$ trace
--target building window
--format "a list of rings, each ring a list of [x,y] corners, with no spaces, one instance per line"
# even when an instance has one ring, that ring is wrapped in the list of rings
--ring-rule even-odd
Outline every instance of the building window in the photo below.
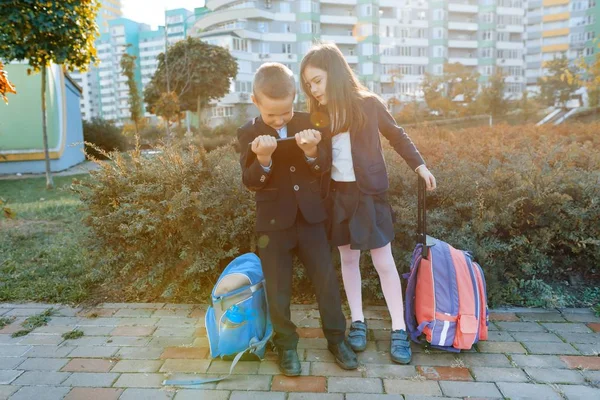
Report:
[[[232,117],[233,115],[233,107],[213,107],[211,110],[212,116],[213,118],[217,118]]]
[[[283,44],[282,45],[282,53],[289,54],[291,54],[292,53],[292,49],[291,44],[287,43]]]

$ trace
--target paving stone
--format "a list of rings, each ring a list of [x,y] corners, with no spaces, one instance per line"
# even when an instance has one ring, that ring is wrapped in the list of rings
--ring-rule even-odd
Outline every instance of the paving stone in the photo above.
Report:
[[[534,368],[525,368],[525,372],[535,381],[542,383],[553,383],[576,384],[585,382],[584,376],[576,370],[560,369]]]
[[[583,323],[543,323],[544,326],[549,330],[553,332],[562,333],[592,333],[591,329]]]
[[[117,318],[119,321],[117,326],[157,326],[157,325],[161,319],[152,317],[139,318],[135,317],[125,317],[121,318]],[[175,324],[177,321],[177,319],[171,319],[172,324]]]
[[[566,322],[566,321],[562,314],[558,312],[549,312],[539,313],[536,312],[532,313],[517,313],[521,320],[525,322],[535,321],[548,322]]]
[[[117,362],[115,366],[112,368],[111,372],[136,372],[140,373],[151,372],[157,372],[160,368],[164,361],[161,360],[122,360]]]
[[[282,392],[269,392],[249,391],[245,392],[237,391],[233,391],[229,400],[286,400],[286,393]]]
[[[14,333],[23,329],[22,324],[26,318],[22,317],[20,318],[16,318],[13,322],[1,329],[0,330],[0,334],[7,334],[9,335]]]
[[[19,369],[28,371],[29,370],[52,371],[58,371],[69,362],[69,359],[64,358],[30,358],[23,362],[19,367]]]
[[[78,326],[111,326],[116,327],[121,320],[120,318],[108,317],[100,317],[98,318],[81,318],[78,322]]]
[[[165,379],[165,374],[149,373],[123,373],[117,380],[113,385],[113,387],[141,388],[156,387],[163,387],[162,383]]]
[[[116,309],[129,308],[133,309],[137,308],[156,309],[160,309],[164,307],[166,303],[103,303],[98,306],[98,308],[118,308]]]
[[[84,309],[80,311],[76,314],[76,316],[81,317],[92,319],[100,317],[110,317],[119,310],[115,309],[89,308],[91,309]]]
[[[405,398],[401,395],[395,394],[370,394],[363,393],[359,394],[346,394],[346,400],[402,400]]]
[[[44,307],[42,308],[16,308],[12,310],[5,314],[3,315],[6,317],[10,317],[14,316],[16,317],[20,317],[22,316],[27,317],[43,313],[44,312],[51,307]]]
[[[240,361],[236,366],[233,372],[235,374],[242,375],[246,375],[257,374],[260,365],[260,361]],[[216,374],[222,374],[229,373],[232,363],[231,361],[217,360],[213,360],[211,363],[207,373]]]
[[[445,367],[437,366],[439,367],[425,366],[417,366],[417,370],[420,375],[424,376],[427,380],[448,381],[472,381],[473,379],[468,369],[463,367]]]
[[[512,355],[511,357],[514,362],[520,367],[545,368],[567,368],[566,363],[561,360],[558,356],[554,355]]]
[[[442,400],[440,399],[449,400],[464,400],[460,398],[455,398],[445,397],[441,398],[441,397],[424,396],[416,395],[407,395],[403,397],[406,399],[404,400]],[[467,399],[472,400],[476,400],[478,399],[472,398],[468,398]]]
[[[326,362],[335,362],[335,358],[332,354],[332,353],[327,350],[311,349],[307,349],[306,352],[305,360],[307,361]]]
[[[344,400],[344,394],[334,393],[288,393],[288,400]],[[356,398],[347,396],[371,396],[367,394],[348,394],[346,397],[347,400],[351,398],[354,400]],[[368,397],[360,397],[359,399],[363,398],[368,399]]]
[[[600,389],[587,386],[577,385],[558,385],[560,391],[565,395],[568,400],[581,400],[596,399],[600,398]]]
[[[19,386],[1,385],[0,386],[0,400],[6,400],[14,393],[21,388]]]
[[[188,317],[190,313],[190,309],[159,309],[161,310],[156,310],[152,315],[152,317],[156,317],[160,318],[165,317],[172,317],[170,318],[179,317]]]
[[[376,378],[408,378],[413,377],[417,375],[416,368],[410,365],[382,364],[365,364],[364,366],[367,377]]]
[[[0,370],[10,370],[14,369],[20,364],[26,360],[26,358],[22,357],[0,357]]]
[[[275,391],[292,392],[302,392],[321,393],[326,392],[326,383],[327,381],[325,377],[313,376],[287,377],[282,375],[278,375],[273,377],[271,386],[271,390]]]
[[[520,318],[514,313],[489,312],[489,320],[492,321],[515,322],[519,322]]]
[[[22,337],[14,337],[14,338],[9,334],[0,334],[0,345],[17,345],[22,339]]]
[[[59,385],[67,379],[72,373],[65,372],[35,371],[34,371],[26,371],[16,379],[13,383],[15,385]]]
[[[189,337],[193,336],[197,328],[193,327],[159,327],[153,334],[154,337]]]
[[[583,374],[586,380],[596,387],[600,387],[600,371],[582,371]]]
[[[596,356],[600,355],[600,343],[592,344],[587,344],[573,343],[572,345],[579,350],[580,353],[585,355]]]
[[[89,387],[110,387],[116,380],[119,376],[119,373],[73,373],[61,384],[66,386]]]
[[[115,364],[109,360],[99,359],[74,358],[67,364],[62,368],[62,372],[108,372]]]
[[[230,391],[203,390],[197,389],[188,390],[184,389],[182,390],[178,390],[175,396],[174,400],[228,400],[230,396]]]
[[[81,323],[82,319],[77,317],[52,317],[47,323],[47,325],[52,326],[72,326],[77,325]]]
[[[415,365],[436,366],[451,366],[456,364],[458,359],[459,359],[458,355],[451,354],[447,353],[436,354],[416,353],[418,354],[413,354],[411,364]]]
[[[437,381],[418,381],[408,380],[388,379],[384,379],[383,382],[385,388],[385,392],[389,394],[421,395],[434,396],[442,396],[442,392]]]
[[[494,331],[492,332],[488,332],[488,337],[487,341],[494,342],[514,342],[515,340],[513,336],[508,332],[504,331]]]
[[[276,361],[264,360],[260,364],[258,374],[263,375],[278,375],[282,373]],[[301,368],[301,375],[306,376],[310,375],[310,368],[311,362],[300,362]]]
[[[568,365],[568,367],[573,369],[578,368],[592,370],[600,370],[600,357],[578,356],[563,356],[559,357]]]
[[[217,384],[217,389],[222,390],[247,390],[268,391],[271,386],[271,381],[272,377],[267,375],[235,375],[228,379]],[[296,379],[302,378],[304,377],[296,377]]]
[[[503,354],[492,354],[470,353],[460,354],[459,360],[462,360],[467,367],[510,367],[512,366],[508,358]]]
[[[92,358],[106,358],[111,357],[115,355],[119,349],[117,347],[101,346],[80,346],[73,349],[73,351],[69,353],[69,357]]]
[[[567,342],[578,343],[591,344],[595,344],[600,343],[600,334],[594,333],[562,333],[559,335],[567,341]]]
[[[547,343],[539,342],[526,342],[525,345],[530,354],[552,354],[559,355],[563,354],[567,355],[576,354],[580,354],[574,347],[567,343],[553,343],[550,345]]]
[[[209,348],[183,347],[166,347],[160,357],[162,359],[205,359],[209,352]]]
[[[503,331],[518,332],[545,332],[544,327],[535,322],[497,322],[496,325],[500,327]]]
[[[360,369],[352,370],[345,370],[341,368],[335,363],[327,363],[313,362],[311,368],[311,375],[315,376],[336,377],[362,377],[362,372]]]
[[[168,400],[172,399],[175,395],[175,391],[166,389],[126,389],[118,400]]]
[[[491,382],[526,382],[529,380],[527,376],[521,369],[517,368],[504,368],[482,367],[473,367],[472,371],[476,381]]]
[[[185,346],[192,347],[195,337],[153,337],[148,344],[149,347],[176,347]]]
[[[28,387],[23,387],[13,395],[10,399],[13,400],[38,400],[42,399],[47,400],[62,400],[65,396],[71,389],[68,387],[61,387],[39,386],[26,386]]]
[[[357,393],[383,393],[383,387],[381,379],[375,378],[346,378],[330,377],[328,380],[328,392]]]
[[[565,315],[565,319],[570,322],[579,322],[596,323],[600,323],[600,317],[596,316],[595,315],[590,313],[591,314],[577,314]]]
[[[195,373],[206,373],[212,361],[208,360],[178,359],[177,359],[166,359],[164,363],[160,369],[160,372],[168,372],[170,373],[174,372]],[[236,370],[234,373],[238,370],[236,366]]]
[[[36,334],[50,334],[61,335],[65,333],[69,332],[75,329],[77,325],[62,326],[64,325],[56,325],[52,326],[46,325],[48,326],[42,326],[34,329],[31,333]]]
[[[516,340],[520,342],[545,342],[562,343],[562,341],[557,335],[553,333],[537,332],[512,332],[511,334],[514,338]]]
[[[129,336],[127,337],[147,336],[152,335],[156,328],[152,326],[120,326],[113,329],[110,334],[112,336]]]
[[[0,370],[0,385],[5,385],[9,384],[13,381],[24,372],[20,370]]]
[[[116,400],[120,397],[123,392],[123,389],[107,388],[78,388],[76,387],[71,390],[65,398],[64,400],[91,400],[89,399],[98,400]]]
[[[165,379],[183,381],[196,381],[200,380],[205,381],[209,379],[214,379],[222,377],[218,375],[199,374],[193,373],[165,373]],[[212,382],[210,383],[206,383],[199,385],[187,385],[167,386],[177,389],[192,389],[201,394],[204,395],[204,393],[211,392],[216,389],[218,383]]]
[[[158,359],[164,351],[164,349],[159,347],[147,347],[143,348],[131,347],[125,347],[118,349],[116,356],[125,359]]]
[[[143,347],[147,346],[151,339],[150,337],[128,337],[118,336],[116,337],[110,337],[107,341],[106,346],[112,346],[133,347]]]
[[[210,345],[207,337],[195,337],[193,343],[192,347],[210,347]]]
[[[512,400],[523,399],[548,400],[562,400],[562,397],[548,385],[526,383],[498,382],[497,385],[504,397]]]
[[[496,387],[493,383],[473,382],[463,382],[441,381],[439,383],[443,393],[447,396],[456,397],[503,397]]]
[[[477,343],[477,347],[480,352],[485,353],[507,353],[511,354],[520,353],[526,353],[526,351],[520,343],[514,342],[486,342],[485,341]]]
[[[73,346],[59,345],[61,346],[38,346],[32,347],[29,351],[25,353],[25,356],[31,358],[37,357],[42,358],[61,358],[65,357],[73,351],[77,347]]]
[[[374,351],[367,352],[363,352],[357,353],[357,356],[359,363],[366,364],[387,364],[392,362],[391,357],[389,351],[384,351],[372,352]]]
[[[600,323],[588,323],[587,326],[593,331],[597,333],[600,332]]]
[[[141,317],[139,318],[147,317],[151,317],[155,310],[149,309],[119,309],[114,315],[114,317]]]
[[[165,317],[163,318],[158,318],[158,321],[154,324],[158,327],[189,327],[204,326],[204,322],[202,319],[192,318],[169,318]]]
[[[308,328],[300,327],[302,328],[297,328],[297,332],[300,337],[303,338],[325,338],[322,328]]]
[[[19,343],[21,345],[57,345],[63,342],[65,340],[61,336],[55,335],[41,335],[29,334],[22,339]]]
[[[68,340],[64,340],[64,345],[69,346],[102,346],[106,345],[109,338],[108,336],[84,336],[78,339]]]

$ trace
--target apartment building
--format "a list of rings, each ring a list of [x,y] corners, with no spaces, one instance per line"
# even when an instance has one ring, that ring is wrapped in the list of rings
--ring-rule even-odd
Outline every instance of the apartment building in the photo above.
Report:
[[[527,89],[534,91],[539,90],[537,83],[538,78],[544,75],[544,63],[553,59],[564,55],[572,62],[584,58],[588,63],[592,61],[598,50],[598,35],[600,31],[600,3],[594,0],[529,0],[527,4],[526,39],[526,67]]]
[[[248,103],[253,73],[263,62],[274,61],[285,63],[298,77],[300,61],[315,40],[331,41],[336,43],[353,69],[367,86],[387,100],[394,98],[403,101],[422,98],[421,83],[425,72],[440,75],[446,62],[459,62],[478,71],[483,85],[498,68],[507,75],[507,95],[519,96],[525,87],[524,54],[525,9],[523,0],[432,0],[300,0],[296,1],[280,0],[206,0],[206,6],[210,12],[198,19],[191,34],[201,38],[209,43],[227,47],[238,61],[239,72],[229,94],[214,105],[211,117],[218,121],[236,114],[237,105]]]

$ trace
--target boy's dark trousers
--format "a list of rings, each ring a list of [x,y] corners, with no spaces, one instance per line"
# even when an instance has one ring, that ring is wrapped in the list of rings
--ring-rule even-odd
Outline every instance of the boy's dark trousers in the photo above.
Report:
[[[345,336],[346,321],[341,309],[341,300],[337,276],[332,264],[331,253],[326,234],[324,223],[309,224],[298,211],[295,224],[289,229],[282,231],[275,231],[259,233],[259,255],[261,260],[266,282],[266,290],[270,313],[275,333],[274,341],[276,346],[283,349],[295,349],[299,340],[295,325],[290,318],[290,301],[292,292],[293,262],[293,255],[296,254],[306,270],[315,290],[325,336],[330,343],[336,344],[342,342]]]
[[[267,300],[275,333],[274,344],[283,349],[295,349],[298,341],[296,327],[291,320],[290,310],[293,269],[293,256],[297,255],[307,272],[315,289],[325,336],[333,345],[342,342],[345,336],[346,322],[341,307],[340,288],[332,261],[325,226],[327,215],[320,191],[321,175],[329,170],[331,150],[323,142],[319,146],[317,159],[310,166],[301,149],[295,147],[293,151],[275,151],[272,156],[272,169],[266,172],[247,145],[260,135],[271,135],[279,139],[278,133],[263,122],[261,118],[257,118],[238,129],[238,138],[241,150],[240,159],[243,185],[255,192],[256,206],[256,231],[258,235],[257,245],[266,283]],[[314,128],[307,113],[295,113],[287,125],[288,138],[305,129]]]

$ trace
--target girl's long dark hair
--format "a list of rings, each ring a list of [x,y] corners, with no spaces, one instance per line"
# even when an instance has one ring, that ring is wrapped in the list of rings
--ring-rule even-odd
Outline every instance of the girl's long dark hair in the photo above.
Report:
[[[302,89],[306,96],[308,109],[312,116],[317,113],[327,112],[330,119],[330,130],[332,135],[354,129],[361,129],[367,120],[361,103],[367,97],[378,97],[369,91],[357,78],[337,46],[331,43],[320,43],[313,46],[302,59],[300,71],[300,79],[302,83]],[[304,80],[304,73],[307,66],[311,66],[327,72],[326,96],[328,105],[322,107],[312,95],[309,86]]]

